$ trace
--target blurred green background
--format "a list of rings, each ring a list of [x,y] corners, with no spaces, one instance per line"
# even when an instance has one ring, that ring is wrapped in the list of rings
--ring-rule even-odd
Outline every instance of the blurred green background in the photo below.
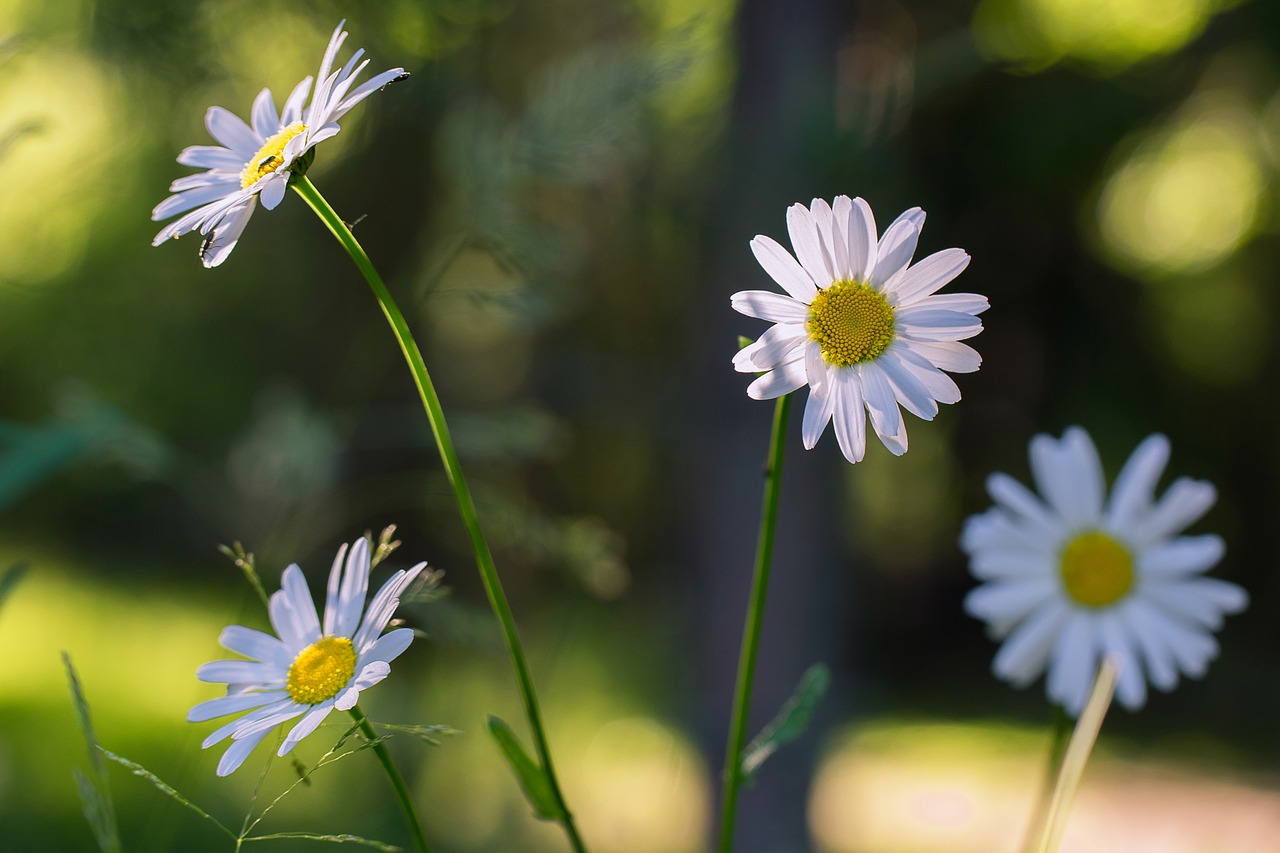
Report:
[[[1124,850],[1155,836],[1159,851],[1268,850],[1280,828],[1276,587],[1272,537],[1280,461],[1276,423],[1276,179],[1280,141],[1280,4],[1223,0],[709,0],[384,0],[378,3],[134,0],[0,0],[0,567],[29,566],[0,606],[0,842],[5,851],[94,850],[70,773],[87,763],[58,653],[75,659],[104,745],[146,766],[235,826],[269,750],[223,781],[185,709],[216,692],[193,678],[226,623],[264,624],[259,601],[215,546],[238,540],[255,552],[269,589],[288,562],[300,562],[318,589],[338,543],[395,522],[405,543],[391,563],[427,561],[446,572],[447,599],[401,612],[425,633],[363,706],[377,720],[459,728],[437,748],[398,736],[391,745],[412,782],[429,835],[441,851],[563,850],[558,829],[535,821],[483,729],[492,712],[524,731],[517,693],[410,380],[376,305],[348,259],[298,198],[259,212],[225,266],[203,270],[193,236],[153,249],[150,210],[185,169],[173,161],[183,146],[208,143],[203,112],[216,103],[243,116],[264,84],[280,97],[314,68],[340,17],[379,70],[402,64],[414,76],[363,103],[320,149],[310,176],[357,232],[406,312],[434,373],[529,650],[568,799],[596,853],[683,853],[707,848],[750,568],[771,405],[749,401],[729,364],[738,337],[764,327],[729,310],[731,292],[772,286],[746,247],[757,232],[785,240],[786,205],[844,193],[866,197],[884,225],[909,205],[929,212],[919,254],[961,245],[975,260],[955,287],[989,295],[981,372],[958,380],[966,398],[929,425],[912,419],[910,453],[847,466],[829,434],[808,454],[793,428],[752,731],[771,717],[810,662],[829,662],[835,682],[808,735],[773,758],[742,801],[742,851],[1013,851],[1040,777],[1050,715],[1039,684],[1017,693],[988,674],[993,645],[960,607],[971,582],[955,543],[963,517],[988,506],[981,483],[995,469],[1026,479],[1029,436],[1079,423],[1092,430],[1111,474],[1145,434],[1169,434],[1175,472],[1213,480],[1222,497],[1198,530],[1221,532],[1229,554],[1217,572],[1251,591],[1251,609],[1228,622],[1208,678],[1109,718],[1067,849]],[[403,844],[408,841],[374,762],[356,755],[289,797],[262,829],[350,832]],[[112,771],[125,850],[226,850],[228,840],[138,779]],[[297,750],[313,762],[342,729],[331,724]],[[264,790],[280,790],[295,770],[277,760]]]

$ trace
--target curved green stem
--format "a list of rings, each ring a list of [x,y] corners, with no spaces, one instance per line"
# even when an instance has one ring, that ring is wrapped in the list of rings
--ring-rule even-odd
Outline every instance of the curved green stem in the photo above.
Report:
[[[723,795],[719,850],[723,853],[731,852],[738,792],[742,778],[741,756],[746,736],[746,727],[771,563],[790,398],[790,394],[779,397],[775,407],[754,573],[742,643],[723,777]]]
[[[413,836],[416,849],[421,853],[430,853],[426,838],[416,815],[406,783],[391,759],[390,755],[367,719],[357,705],[351,708],[349,712],[359,725],[361,731],[367,740],[373,744],[372,749],[382,765],[396,794],[399,804]]]
[[[471,542],[480,575],[492,608],[500,624],[519,684],[535,747],[550,788],[564,815],[562,824],[576,853],[584,853],[585,849],[563,796],[554,770],[531,677],[512,614],[486,540],[481,530],[472,496],[463,475],[441,405],[416,342],[402,314],[369,258],[346,224],[305,176],[294,175],[289,184],[308,204],[344,247],[368,282],[399,344],[419,392],[461,516]]]

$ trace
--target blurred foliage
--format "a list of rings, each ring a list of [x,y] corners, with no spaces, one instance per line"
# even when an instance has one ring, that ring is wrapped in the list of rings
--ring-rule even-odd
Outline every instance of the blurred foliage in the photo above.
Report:
[[[391,0],[354,11],[332,0],[273,5],[247,0],[0,0],[0,417],[0,565],[33,565],[2,602],[0,640],[19,651],[0,663],[0,831],[12,849],[89,849],[66,762],[46,747],[76,738],[56,650],[74,654],[104,741],[224,815],[243,807],[253,781],[216,780],[184,710],[206,696],[191,676],[226,623],[261,619],[254,593],[212,553],[216,542],[250,542],[264,590],[295,560],[318,578],[337,542],[397,519],[404,545],[385,565],[426,559],[448,578],[450,597],[401,615],[425,636],[373,706],[397,726],[449,725],[463,732],[422,756],[414,737],[399,738],[443,850],[555,849],[483,732],[487,714],[521,717],[462,531],[401,359],[349,261],[295,198],[257,216],[227,265],[204,271],[188,238],[152,249],[149,212],[184,169],[173,160],[184,146],[208,142],[202,116],[215,103],[244,116],[261,86],[279,95],[314,70],[329,30],[341,17],[377,66],[405,65],[414,76],[350,113],[309,174],[356,230],[406,311],[431,365],[526,638],[575,817],[600,853],[699,850],[708,823],[722,703],[705,627],[733,602],[696,543],[719,511],[751,538],[758,459],[743,453],[732,483],[690,482],[707,456],[763,445],[769,416],[727,366],[737,336],[761,331],[728,311],[730,292],[769,285],[745,246],[756,232],[784,238],[786,204],[844,192],[867,197],[884,223],[912,204],[929,211],[919,253],[961,245],[975,260],[956,287],[989,295],[983,371],[958,379],[966,399],[930,424],[910,423],[911,452],[899,460],[877,451],[850,469],[827,436],[792,481],[831,510],[812,572],[824,610],[770,630],[833,637],[831,714],[996,713],[1043,719],[1039,687],[1015,694],[987,674],[993,647],[958,605],[969,582],[954,542],[963,517],[986,506],[981,483],[993,469],[1026,478],[1026,439],[1079,421],[1091,428],[1111,473],[1144,434],[1170,434],[1177,471],[1216,482],[1222,498],[1204,526],[1230,543],[1221,573],[1250,589],[1254,609],[1228,624],[1210,676],[1107,726],[1139,743],[1187,745],[1189,764],[1228,749],[1261,767],[1280,761],[1272,730],[1280,689],[1266,676],[1277,641],[1270,524],[1280,459],[1265,382],[1279,368],[1275,186],[1280,140],[1280,7],[1223,0],[870,0],[865,3],[660,0]],[[399,824],[375,771],[358,760],[280,806],[282,826],[320,811],[323,831],[389,838]],[[148,785],[113,788],[128,849],[222,849],[225,840],[158,804]],[[810,822],[826,850],[849,849],[821,823],[860,779],[832,783],[818,766]],[[289,785],[296,771],[277,761],[267,782]],[[781,682],[761,689],[785,697],[802,662]]]

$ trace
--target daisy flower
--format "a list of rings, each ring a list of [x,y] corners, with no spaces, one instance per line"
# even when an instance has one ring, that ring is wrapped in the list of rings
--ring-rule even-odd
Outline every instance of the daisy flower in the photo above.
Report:
[[[802,430],[805,449],[812,449],[833,417],[838,444],[849,462],[861,461],[865,453],[866,411],[880,440],[895,456],[907,452],[907,434],[899,406],[928,421],[936,415],[939,403],[955,403],[962,397],[957,386],[944,372],[974,372],[982,363],[977,351],[960,342],[982,331],[977,315],[989,307],[986,297],[963,293],[934,295],[966,268],[970,258],[962,249],[946,249],[910,266],[926,214],[914,207],[897,218],[878,240],[872,211],[863,199],[838,196],[831,205],[818,198],[808,207],[795,203],[786,215],[794,256],[769,236],[755,236],[750,245],[760,265],[787,292],[743,291],[732,295],[731,306],[740,313],[775,323],[757,341],[739,351],[732,362],[739,372],[764,373],[746,389],[753,399],[772,399],[809,385]]]
[[[1200,576],[1222,558],[1225,543],[1218,535],[1179,535],[1214,504],[1217,490],[1209,483],[1180,477],[1157,500],[1154,490],[1169,458],[1170,444],[1162,434],[1151,435],[1137,447],[1119,474],[1108,500],[1100,458],[1086,430],[1071,426],[1059,441],[1041,434],[1030,443],[1030,463],[1039,496],[1003,473],[992,474],[986,486],[996,506],[967,520],[960,540],[975,577],[985,582],[966,596],[965,609],[986,622],[993,638],[1006,638],[993,662],[993,673],[1021,688],[1047,670],[1046,694],[1074,716],[1080,712],[1101,659],[1108,656],[1118,664],[1117,699],[1132,711],[1143,706],[1147,681],[1166,693],[1177,685],[1180,673],[1199,679],[1219,650],[1213,632],[1221,627],[1224,614],[1243,611],[1249,597],[1237,584]]]
[[[253,102],[250,125],[223,107],[213,106],[206,113],[206,127],[218,146],[197,145],[184,149],[177,158],[179,164],[208,170],[174,180],[169,189],[174,193],[154,208],[151,219],[158,221],[186,213],[157,233],[152,246],[196,230],[204,237],[199,254],[205,267],[216,267],[226,259],[238,241],[259,201],[270,211],[281,202],[292,170],[305,171],[307,160],[299,161],[317,145],[341,131],[337,121],[356,105],[383,86],[409,76],[401,67],[388,70],[352,88],[370,60],[360,61],[364,51],[359,48],[339,70],[332,69],[337,52],[348,34],[343,30],[344,19],[333,32],[311,91],[313,78],[305,77],[290,93],[279,113],[270,90],[264,88]],[[310,91],[310,105],[302,107]]]
[[[329,576],[323,624],[320,619],[302,571],[295,563],[284,571],[280,589],[269,600],[269,617],[278,637],[239,625],[227,626],[218,640],[223,647],[252,659],[214,661],[198,667],[197,678],[206,682],[227,684],[227,695],[196,704],[188,713],[189,722],[201,722],[225,715],[249,711],[213,732],[201,745],[205,749],[230,737],[232,741],[219,763],[216,774],[224,777],[239,767],[254,748],[278,725],[301,716],[279,747],[278,755],[284,756],[334,710],[345,711],[355,706],[361,692],[388,676],[391,662],[409,647],[414,633],[407,627],[381,634],[399,603],[399,597],[427,564],[396,572],[365,606],[371,564],[368,540],[361,538],[350,547],[340,547]]]

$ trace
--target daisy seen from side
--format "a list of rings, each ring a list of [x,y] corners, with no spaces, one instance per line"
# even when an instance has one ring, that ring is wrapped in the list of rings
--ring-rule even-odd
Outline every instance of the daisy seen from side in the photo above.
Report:
[[[1168,460],[1171,445],[1163,435],[1152,434],[1133,451],[1107,496],[1100,457],[1087,431],[1071,426],[1060,439],[1038,434],[1030,443],[1030,463],[1038,495],[1003,473],[992,474],[986,485],[995,506],[967,520],[960,539],[974,576],[983,583],[965,597],[966,612],[986,622],[991,636],[1004,641],[993,662],[994,674],[1022,688],[1047,671],[1046,695],[1073,716],[1079,714],[1101,659],[1112,658],[1119,667],[1116,698],[1132,711],[1145,705],[1148,681],[1163,692],[1173,690],[1182,675],[1199,679],[1219,650],[1214,634],[1226,614],[1241,612],[1248,604],[1247,592],[1234,583],[1202,576],[1224,556],[1225,544],[1217,534],[1180,535],[1216,502],[1216,490],[1211,483],[1181,477],[1157,499],[1155,488]]]
[[[399,597],[426,566],[425,562],[395,573],[365,606],[371,563],[368,540],[361,538],[351,546],[343,545],[336,556],[328,579],[326,603],[322,623],[301,569],[294,563],[283,572],[280,589],[269,598],[269,617],[277,636],[239,625],[227,626],[218,640],[223,647],[251,659],[205,663],[196,672],[201,681],[227,684],[227,695],[199,703],[187,712],[190,723],[248,711],[210,734],[201,745],[206,749],[229,738],[232,742],[218,764],[217,775],[225,776],[237,769],[257,745],[280,724],[301,717],[281,743],[277,755],[284,756],[301,740],[314,731],[333,710],[346,711],[356,706],[360,693],[388,677],[391,662],[407,649],[413,638],[412,628],[398,628],[382,634],[399,603]]]
[[[985,296],[966,293],[936,294],[969,265],[969,255],[959,248],[946,249],[911,265],[926,214],[917,207],[903,212],[879,238],[870,206],[863,199],[838,196],[832,204],[816,198],[809,207],[795,203],[786,216],[794,256],[772,238],[760,234],[750,244],[760,265],[787,293],[754,290],[734,293],[730,305],[739,312],[775,324],[732,359],[738,372],[763,373],[746,390],[754,399],[772,399],[809,385],[802,430],[804,447],[812,449],[831,421],[843,456],[855,463],[864,458],[867,416],[879,440],[896,456],[907,451],[907,434],[900,407],[928,421],[936,415],[939,403],[957,403],[961,391],[947,374],[977,371],[982,357],[962,341],[982,332],[979,315],[990,306]]]
[[[282,201],[290,176],[295,170],[304,171],[313,147],[341,131],[337,120],[378,89],[409,76],[402,68],[389,69],[356,86],[356,81],[369,63],[359,48],[341,68],[333,69],[337,53],[347,36],[343,20],[333,32],[314,81],[309,75],[294,87],[278,113],[271,91],[265,87],[254,100],[249,124],[223,107],[211,106],[206,115],[206,127],[218,145],[197,145],[186,148],[177,157],[179,164],[207,170],[175,180],[170,187],[172,194],[153,209],[152,220],[159,221],[184,213],[154,236],[153,247],[193,231],[204,236],[198,253],[204,266],[212,268],[224,262],[241,236],[259,201],[270,211]],[[310,92],[310,103],[303,107]]]

